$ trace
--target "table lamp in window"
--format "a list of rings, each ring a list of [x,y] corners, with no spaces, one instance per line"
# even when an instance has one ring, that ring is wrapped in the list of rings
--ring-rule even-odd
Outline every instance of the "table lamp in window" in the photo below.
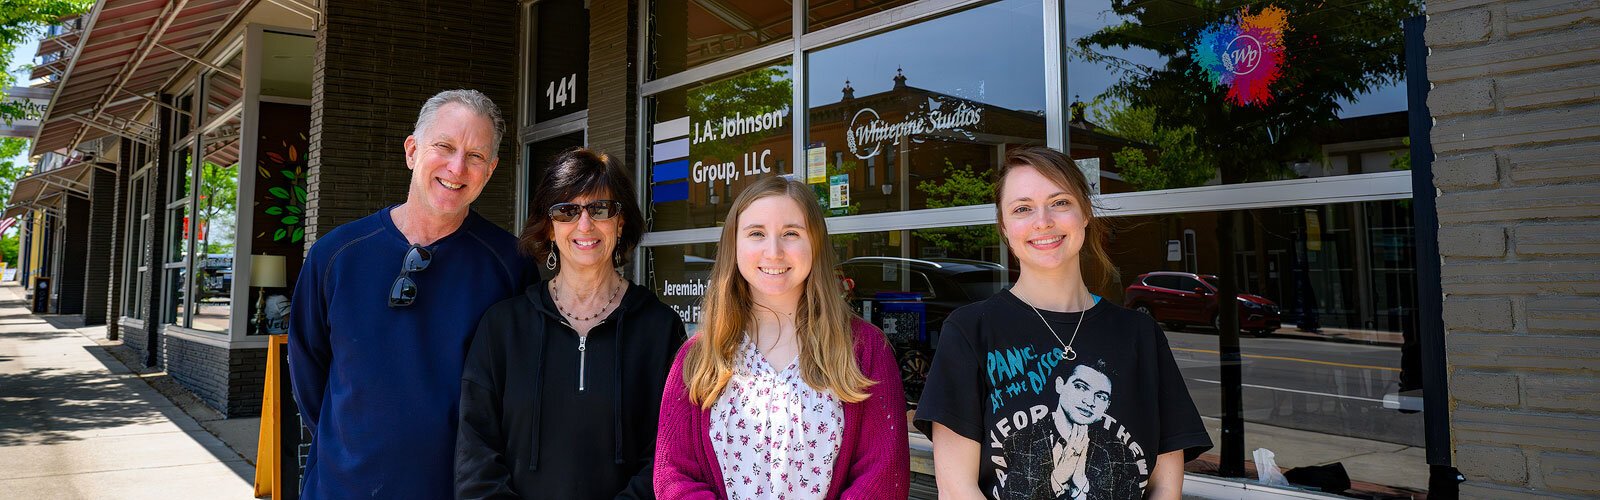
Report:
[[[266,288],[280,288],[286,286],[285,257],[276,255],[251,255],[251,262],[250,286],[258,288],[258,299],[254,321],[257,333],[263,333],[267,331],[266,298]]]

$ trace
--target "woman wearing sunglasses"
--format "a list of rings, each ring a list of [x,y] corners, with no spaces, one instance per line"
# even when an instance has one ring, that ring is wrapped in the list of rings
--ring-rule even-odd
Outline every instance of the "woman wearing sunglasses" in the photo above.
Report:
[[[908,437],[899,370],[883,332],[852,314],[833,271],[836,262],[816,196],[809,186],[780,177],[767,177],[748,187],[734,201],[722,233],[698,334],[677,357],[662,403],[655,469],[656,493],[660,498],[906,499],[909,486]]]
[[[641,238],[643,221],[630,180],[612,156],[585,149],[572,149],[557,156],[533,196],[533,206],[539,208],[525,226],[519,245],[555,276],[489,309],[482,319],[468,355],[463,375],[456,463],[457,498],[522,497],[578,499],[653,498],[651,480],[659,404],[669,366],[685,335],[682,320],[647,288],[630,283],[617,272]]]

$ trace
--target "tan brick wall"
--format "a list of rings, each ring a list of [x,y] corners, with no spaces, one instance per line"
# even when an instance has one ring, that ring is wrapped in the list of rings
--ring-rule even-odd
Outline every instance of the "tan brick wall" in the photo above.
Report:
[[[1429,76],[1434,87],[1427,102],[1436,121],[1431,138],[1434,146],[1447,360],[1450,377],[1452,435],[1455,464],[1468,478],[1461,495],[1472,498],[1541,497],[1586,497],[1600,494],[1600,348],[1600,1],[1546,0],[1517,1],[1445,0],[1428,2]]]

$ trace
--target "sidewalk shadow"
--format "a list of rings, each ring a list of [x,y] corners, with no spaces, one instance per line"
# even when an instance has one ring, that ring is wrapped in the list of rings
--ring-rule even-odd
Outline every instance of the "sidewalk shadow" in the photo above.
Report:
[[[5,400],[6,411],[0,413],[0,447],[27,445],[46,445],[80,440],[91,435],[85,431],[162,421],[162,415],[154,406],[130,393],[117,375],[96,371],[72,371],[56,368],[46,368],[17,373],[0,373],[0,399]]]
[[[60,330],[74,330],[85,326],[83,317],[79,315],[34,315],[49,324],[53,327]]]
[[[134,359],[134,351],[120,344],[83,346],[85,350],[110,371],[120,375],[127,384],[144,384],[137,388],[152,398],[160,398],[163,404],[151,405],[151,409],[160,414],[162,419],[176,422],[186,420],[193,422],[197,427],[194,432],[201,432],[211,436],[212,431],[206,429],[200,418],[192,415],[180,408],[181,404],[159,388],[163,384],[177,385],[170,376],[156,367],[143,367],[137,363],[131,365],[125,362]],[[252,465],[256,457],[243,457],[219,436],[213,436],[222,446],[218,449],[203,447],[244,481],[254,485],[255,471]],[[203,405],[196,397],[195,404]],[[121,356],[114,350],[120,350]]]

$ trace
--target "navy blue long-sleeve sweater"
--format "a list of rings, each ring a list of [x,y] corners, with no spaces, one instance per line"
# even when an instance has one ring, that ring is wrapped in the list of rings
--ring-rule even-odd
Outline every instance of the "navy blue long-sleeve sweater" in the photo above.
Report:
[[[449,498],[454,495],[452,474],[461,376],[465,354],[481,315],[490,306],[521,291],[527,277],[528,262],[517,253],[515,237],[472,212],[458,230],[431,245],[432,259],[429,268],[411,275],[419,292],[412,306],[389,308],[388,295],[410,245],[391,220],[391,207],[332,230],[313,244],[295,288],[290,325],[289,360],[294,396],[313,437],[303,493],[304,498]]]

